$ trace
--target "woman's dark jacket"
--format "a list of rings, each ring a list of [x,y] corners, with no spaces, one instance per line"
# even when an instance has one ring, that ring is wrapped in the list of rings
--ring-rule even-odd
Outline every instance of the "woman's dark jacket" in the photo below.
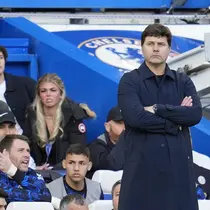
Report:
[[[34,159],[37,166],[44,164],[46,162],[53,166],[60,163],[65,157],[66,151],[70,144],[79,143],[86,144],[86,129],[84,123],[83,125],[83,120],[89,117],[84,109],[83,109],[76,103],[66,98],[62,106],[63,119],[61,128],[62,126],[64,133],[60,138],[61,133],[56,137],[55,141],[52,146],[48,161],[47,160],[46,147],[42,148],[38,145],[39,136],[38,138],[35,124],[36,120],[36,112],[30,107],[28,110],[26,117],[26,123],[24,131],[24,134],[30,138],[31,142],[31,154]]]

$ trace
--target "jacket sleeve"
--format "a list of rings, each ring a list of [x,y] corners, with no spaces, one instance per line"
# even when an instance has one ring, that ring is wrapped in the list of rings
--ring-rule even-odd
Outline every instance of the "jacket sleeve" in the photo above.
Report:
[[[67,136],[69,144],[76,144],[74,143],[86,144],[86,127],[82,120],[73,120],[66,126],[68,126],[67,130],[68,130]]]
[[[143,106],[138,95],[137,88],[132,80],[130,73],[126,74],[124,74],[119,84],[118,95],[118,100],[119,106],[121,109],[123,117],[127,125],[133,128],[144,130],[148,132],[157,133],[164,133],[177,134],[178,128],[178,126],[169,120],[165,119],[147,111],[145,111]]]
[[[93,164],[93,170],[100,170],[104,169],[109,170],[114,170],[114,171],[118,170],[122,170],[124,163],[125,157],[124,153],[126,145],[125,146],[124,132],[122,132],[116,144],[112,149],[113,150],[109,151],[108,150],[105,145],[99,142],[101,140],[96,140],[96,142],[93,142],[89,147],[91,155],[91,160]]]
[[[45,185],[45,183],[42,177],[39,177],[34,171],[34,174],[26,175],[18,170],[17,170],[16,174],[12,178],[19,183],[19,187],[11,187],[8,182],[1,182],[0,185],[8,195],[8,199],[10,202],[15,201],[38,201],[51,202],[51,195],[49,191]]]
[[[196,124],[201,120],[202,116],[202,110],[200,100],[196,92],[195,86],[190,78],[186,76],[184,88],[184,97],[187,96],[191,96],[193,100],[193,105],[192,107],[178,106],[157,104],[157,108],[156,115],[167,119],[179,125],[184,126],[192,126]]]
[[[109,151],[107,150],[106,146],[99,142],[100,141],[102,141],[98,139],[89,146],[91,156],[91,160],[93,164],[93,171],[105,169],[109,168],[108,167],[108,163],[107,159],[109,155]]]
[[[120,135],[120,136],[116,144],[109,154],[107,159],[109,164],[109,168],[107,169],[116,171],[118,170],[122,170],[124,165],[125,159],[125,152],[127,147],[124,135],[125,137],[125,132],[123,131]]]

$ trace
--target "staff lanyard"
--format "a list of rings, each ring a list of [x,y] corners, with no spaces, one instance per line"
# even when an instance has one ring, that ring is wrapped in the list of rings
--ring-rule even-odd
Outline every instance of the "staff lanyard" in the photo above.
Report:
[[[51,143],[47,143],[45,147],[46,155],[47,153],[46,164],[48,162],[49,158],[52,148],[52,144]]]

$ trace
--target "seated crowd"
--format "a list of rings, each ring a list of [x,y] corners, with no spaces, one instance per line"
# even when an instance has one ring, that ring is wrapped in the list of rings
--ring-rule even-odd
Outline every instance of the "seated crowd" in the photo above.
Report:
[[[90,152],[88,147],[84,144],[79,143],[77,144],[70,144],[61,163],[64,170],[65,168],[65,175],[51,182],[46,185],[45,181],[41,174],[29,167],[31,149],[30,148],[31,143],[28,137],[18,134],[15,125],[14,115],[4,102],[0,101],[0,134],[1,138],[0,145],[0,189],[2,189],[4,202],[2,204],[2,208],[4,208],[6,198],[7,203],[18,201],[34,201],[51,202],[55,209],[59,209],[60,201],[67,195],[79,195],[85,200],[85,204],[87,205],[97,200],[103,200],[104,198],[103,192],[99,183],[90,179],[86,178],[87,172],[91,170],[92,164],[90,160]],[[114,189],[112,190],[113,198],[119,197],[119,192],[116,193]],[[47,170],[47,168],[43,168],[43,172]],[[48,166],[48,171],[50,170]]]
[[[60,203],[63,209],[66,202],[76,206],[79,200],[79,204],[84,205],[84,209],[89,204],[97,200],[103,200],[104,198],[100,183],[90,179],[96,170],[109,168],[110,169],[114,168],[115,157],[110,154],[118,140],[121,133],[124,129],[124,124],[118,107],[113,108],[110,112],[105,125],[106,133],[96,140],[96,144],[86,145],[86,127],[82,120],[88,119],[92,119],[96,117],[95,112],[90,109],[87,104],[77,103],[66,97],[63,81],[55,74],[47,74],[41,77],[37,83],[30,78],[14,76],[5,72],[5,66],[8,55],[5,47],[0,47],[0,58],[1,62],[0,77],[0,178],[1,200],[0,207],[4,208],[6,204],[16,201],[32,201],[51,202],[56,210],[59,208],[60,202],[63,198],[67,199]],[[56,170],[63,170],[65,175],[58,178],[47,184],[42,172],[53,171]],[[67,198],[68,195],[76,195],[79,197]],[[103,142],[101,149],[97,146]]]
[[[104,169],[117,171],[123,169],[124,159],[124,152],[127,147],[124,137],[124,133],[125,127],[121,112],[118,106],[112,108],[109,112],[105,124],[104,122],[105,132],[90,144],[86,146],[86,127],[83,120],[88,119],[94,119],[96,116],[95,112],[90,109],[87,104],[77,103],[66,97],[65,88],[62,80],[55,74],[47,74],[41,77],[37,83],[31,79],[24,77],[16,78],[18,77],[4,72],[7,56],[7,52],[4,47],[0,47],[0,58],[1,62],[0,75],[0,181],[0,210],[5,209],[6,203],[17,201],[32,201],[51,202],[55,209],[66,210],[77,210],[75,209],[87,210],[89,205],[95,201],[104,199],[104,195],[100,183],[92,180],[91,179],[95,171]],[[113,210],[117,210],[121,182],[119,181],[113,185],[112,191],[113,205]],[[58,175],[57,179],[51,179],[47,184],[43,172],[50,172],[55,170],[60,170],[64,171],[64,176]]]

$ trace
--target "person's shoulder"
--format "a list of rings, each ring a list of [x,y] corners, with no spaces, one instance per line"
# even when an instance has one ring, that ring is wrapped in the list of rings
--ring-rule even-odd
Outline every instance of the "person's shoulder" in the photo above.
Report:
[[[138,81],[139,72],[138,69],[135,69],[129,72],[124,73],[121,78],[121,82],[130,81],[134,81],[132,82]]]
[[[37,172],[33,169],[32,168],[28,168],[28,172],[27,170],[26,174],[31,175],[37,176]]]
[[[30,168],[29,167],[27,174],[28,176],[33,177],[36,179],[43,181],[44,181],[44,179],[42,175],[34,170]]]
[[[100,187],[101,187],[100,183],[96,181],[92,180],[88,178],[85,178],[85,179],[87,186],[87,187],[91,185],[93,186]]]
[[[101,139],[96,139],[92,141],[90,145],[90,147],[107,147],[107,143]]]
[[[19,76],[8,73],[5,73],[5,76],[7,80],[11,80],[16,83],[25,84],[31,85],[32,83],[32,85],[36,84],[36,81],[33,79],[29,77],[23,76]]]
[[[63,177],[60,177],[47,184],[47,187],[56,186],[58,186],[59,183],[59,185],[63,184]]]
[[[62,106],[64,107],[62,108],[69,109],[75,110],[73,109],[75,109],[80,105],[69,98],[67,97],[66,97],[63,102]]]
[[[172,73],[174,74],[178,81],[185,82],[191,78],[184,72],[179,72],[175,70],[171,69]]]
[[[66,97],[66,98],[63,103],[62,108],[63,106],[63,112],[66,113],[64,112],[68,111],[72,112],[73,117],[74,115],[75,120],[82,120],[90,118],[95,118],[96,116],[95,112],[90,109],[87,104],[77,103],[74,101]]]
[[[138,71],[138,69],[134,69],[130,71],[123,74],[124,77],[133,77],[137,75]]]
[[[99,136],[91,142],[90,146],[101,146],[106,147],[107,145],[106,137],[105,134],[102,134]]]
[[[86,115],[84,111],[80,106],[79,108],[79,104],[70,99],[66,97],[63,102],[62,107],[63,114],[65,115],[65,113],[72,113],[72,115],[75,119],[76,120],[82,120],[86,118]]]

